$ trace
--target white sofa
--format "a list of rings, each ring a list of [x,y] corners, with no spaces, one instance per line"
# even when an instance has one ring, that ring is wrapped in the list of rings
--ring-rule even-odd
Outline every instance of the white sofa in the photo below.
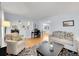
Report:
[[[16,55],[22,51],[25,47],[25,45],[24,40],[19,41],[7,40],[6,39],[7,47],[7,53],[10,54]]]
[[[51,34],[53,35],[50,35],[49,40],[51,42],[56,42],[61,44],[64,45],[64,48],[77,52],[76,42],[75,37],[73,34],[74,33],[68,32],[59,31],[55,31]]]
[[[64,45],[64,44],[73,45],[73,41],[69,41],[69,40],[62,39],[55,37],[51,37],[51,38],[53,42],[57,42]]]

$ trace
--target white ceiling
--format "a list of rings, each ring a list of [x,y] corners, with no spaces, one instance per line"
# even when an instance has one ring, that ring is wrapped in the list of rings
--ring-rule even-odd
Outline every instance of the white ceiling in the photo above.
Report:
[[[25,16],[30,17],[33,19],[39,19],[44,18],[50,16],[55,16],[67,13],[79,13],[79,3],[77,2],[72,2],[74,3],[70,2],[4,2],[3,1],[2,6],[6,13],[7,12],[13,14],[21,15]]]

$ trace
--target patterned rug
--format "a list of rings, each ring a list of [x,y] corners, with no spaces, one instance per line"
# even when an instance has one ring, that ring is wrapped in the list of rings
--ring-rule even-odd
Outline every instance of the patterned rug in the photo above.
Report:
[[[37,53],[35,48],[28,48],[30,49],[25,48],[24,50],[20,52],[17,56],[37,56]],[[78,54],[76,52],[63,48],[59,54],[58,56],[78,56]],[[11,55],[6,55],[9,56],[13,56]]]
[[[58,56],[78,56],[78,53],[67,49],[63,48],[59,54]]]
[[[25,48],[23,51],[18,54],[18,56],[37,56],[37,53],[35,48]]]
[[[7,56],[37,56],[36,48],[34,47],[32,48],[25,48],[17,55],[8,54]]]

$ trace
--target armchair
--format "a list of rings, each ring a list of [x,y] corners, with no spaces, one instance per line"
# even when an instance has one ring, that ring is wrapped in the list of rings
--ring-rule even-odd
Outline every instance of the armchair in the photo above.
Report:
[[[16,55],[22,51],[25,47],[25,40],[21,39],[20,38],[20,37],[16,35],[14,36],[12,36],[11,34],[6,36],[6,40],[5,40],[7,44],[7,53],[10,54]],[[15,37],[16,36],[18,37]],[[13,39],[14,39],[14,40],[13,41]],[[18,40],[19,39],[21,40]]]

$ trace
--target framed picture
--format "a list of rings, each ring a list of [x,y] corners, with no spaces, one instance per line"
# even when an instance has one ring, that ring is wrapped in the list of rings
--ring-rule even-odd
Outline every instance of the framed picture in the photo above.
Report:
[[[69,20],[67,21],[63,21],[63,27],[74,26],[74,20]]]
[[[43,24],[43,31],[49,31],[49,24]]]
[[[17,28],[17,25],[12,25],[12,28]]]
[[[49,26],[45,26],[44,29],[49,30]]]

